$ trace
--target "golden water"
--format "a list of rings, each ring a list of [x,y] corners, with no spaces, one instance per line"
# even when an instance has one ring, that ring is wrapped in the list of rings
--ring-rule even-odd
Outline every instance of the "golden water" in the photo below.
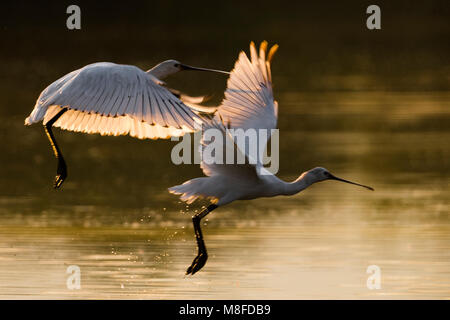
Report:
[[[302,171],[321,165],[339,176],[373,186],[376,192],[336,182],[325,182],[314,185],[296,196],[238,202],[216,210],[203,227],[210,258],[204,269],[192,277],[184,277],[184,272],[195,256],[196,248],[190,217],[202,204],[187,206],[166,192],[166,188],[202,174],[197,166],[175,166],[170,163],[170,150],[175,142],[159,141],[141,141],[126,137],[106,137],[56,132],[69,167],[69,177],[60,191],[54,191],[51,186],[56,164],[41,127],[23,127],[21,117],[11,116],[2,133],[8,147],[2,157],[2,181],[0,193],[0,298],[129,298],[162,299],[249,298],[276,299],[318,298],[413,298],[450,298],[450,259],[449,128],[448,93],[343,92],[337,93],[300,93],[284,92],[277,97],[280,102],[280,177],[294,180]],[[66,269],[70,264],[81,267],[81,290],[68,290]],[[378,265],[381,270],[381,290],[369,290],[366,285],[368,265]]]

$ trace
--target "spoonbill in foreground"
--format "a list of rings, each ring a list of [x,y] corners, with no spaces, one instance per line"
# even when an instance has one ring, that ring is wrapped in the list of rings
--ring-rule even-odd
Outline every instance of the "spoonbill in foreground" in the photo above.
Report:
[[[231,144],[223,143],[223,154],[228,153],[227,148],[233,148],[233,152],[241,152],[246,158],[245,164],[218,164],[224,161],[213,162],[202,159],[201,167],[206,177],[195,178],[180,185],[169,188],[169,192],[180,195],[181,200],[191,203],[199,198],[213,199],[211,204],[202,211],[193,216],[193,222],[198,248],[198,253],[186,273],[193,275],[205,265],[208,256],[200,225],[201,219],[217,208],[238,200],[245,200],[282,195],[294,195],[309,187],[314,183],[329,180],[339,181],[374,190],[370,187],[336,177],[324,168],[318,167],[302,173],[294,182],[285,182],[263,168],[260,154],[255,164],[250,164],[248,150],[241,151],[229,133],[228,129],[258,129],[270,130],[276,128],[278,112],[278,103],[274,101],[271,80],[271,71],[270,64],[278,45],[271,47],[266,59],[267,41],[260,44],[259,57],[253,41],[250,45],[251,61],[244,52],[241,52],[228,80],[224,99],[218,108],[216,117],[205,125],[205,129],[213,128],[221,130],[225,139],[231,139]],[[202,146],[207,146],[210,142],[206,141],[204,129],[202,136]],[[260,135],[264,141],[264,146],[270,137],[266,135]]]
[[[25,119],[25,124],[29,125],[43,121],[44,128],[58,162],[57,173],[54,183],[54,188],[59,188],[67,176],[67,168],[64,158],[52,132],[52,125],[66,130],[90,133],[99,133],[103,135],[120,135],[129,134],[134,137],[155,139],[181,135],[195,130],[194,125],[201,122],[201,118],[197,115],[198,111],[211,112],[197,104],[205,97],[191,97],[165,87],[162,79],[183,70],[191,70],[215,72],[229,74],[224,71],[194,67],[183,64],[175,60],[166,60],[146,72],[134,66],[117,64],[106,62],[93,63],[66,75],[52,83],[41,93],[30,116]]]

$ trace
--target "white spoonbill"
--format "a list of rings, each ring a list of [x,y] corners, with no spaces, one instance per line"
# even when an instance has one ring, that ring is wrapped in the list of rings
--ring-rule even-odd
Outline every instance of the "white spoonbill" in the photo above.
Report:
[[[202,121],[195,111],[208,112],[197,105],[204,97],[190,97],[171,89],[165,88],[162,79],[183,70],[193,70],[215,72],[230,74],[224,71],[194,67],[183,64],[175,60],[166,60],[146,72],[134,66],[117,64],[106,62],[93,63],[66,75],[49,85],[40,95],[30,116],[25,119],[25,124],[30,125],[37,122],[43,121],[44,128],[58,161],[57,172],[54,183],[54,188],[59,188],[67,176],[67,167],[65,161],[52,132],[52,125],[66,130],[90,133],[99,133],[103,135],[120,135],[129,134],[134,137],[155,139],[181,135],[194,131],[194,124]]]
[[[169,188],[169,192],[180,195],[181,200],[191,203],[199,198],[205,198],[212,199],[212,203],[204,210],[193,216],[193,223],[199,252],[185,274],[194,274],[204,266],[207,260],[207,251],[204,242],[200,225],[201,219],[216,208],[230,203],[237,200],[245,200],[282,195],[293,195],[298,193],[315,183],[326,180],[334,180],[349,183],[373,190],[373,188],[336,177],[324,168],[318,167],[302,173],[294,182],[287,182],[283,181],[263,168],[259,157],[255,164],[250,164],[248,150],[243,151],[239,149],[234,140],[229,140],[230,144],[223,142],[223,155],[227,154],[227,148],[233,147],[233,151],[242,152],[246,158],[245,164],[221,164],[202,160],[201,167],[206,177],[195,178],[180,185]],[[274,101],[272,88],[270,63],[278,47],[277,44],[271,48],[266,59],[267,41],[260,44],[259,57],[253,41],[250,45],[251,61],[244,52],[241,52],[228,80],[224,99],[217,109],[218,117],[209,123],[205,121],[206,129],[213,128],[221,130],[225,139],[233,139],[227,128],[258,129],[272,130],[276,128],[278,112],[278,103]],[[212,142],[207,143],[203,130],[202,141],[203,147]],[[269,137],[265,135],[260,135],[266,144]]]

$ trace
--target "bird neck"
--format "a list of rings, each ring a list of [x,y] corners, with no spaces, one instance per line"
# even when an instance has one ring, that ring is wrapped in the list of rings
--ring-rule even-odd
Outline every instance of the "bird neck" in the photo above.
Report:
[[[172,68],[170,64],[165,62],[162,62],[146,72],[160,80],[161,80],[173,74],[178,72],[179,71],[174,68]]]
[[[308,172],[305,172],[298,178],[294,181],[289,183],[286,183],[285,189],[286,195],[293,195],[300,192],[305,189],[309,187],[310,185],[314,183],[314,181],[312,181],[307,173]]]

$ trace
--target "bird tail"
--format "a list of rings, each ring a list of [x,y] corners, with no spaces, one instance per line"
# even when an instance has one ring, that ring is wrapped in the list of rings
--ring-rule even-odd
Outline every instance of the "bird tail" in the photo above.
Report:
[[[184,183],[180,185],[174,186],[168,189],[171,194],[180,195],[180,199],[190,204],[196,200],[200,198],[208,198],[213,203],[217,203],[219,199],[212,194],[212,184],[215,184],[210,177],[202,177],[189,180]]]

